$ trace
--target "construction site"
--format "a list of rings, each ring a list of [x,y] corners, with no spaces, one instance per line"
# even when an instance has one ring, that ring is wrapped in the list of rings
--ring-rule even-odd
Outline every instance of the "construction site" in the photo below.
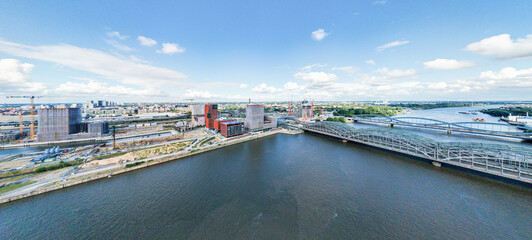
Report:
[[[30,115],[36,121],[31,125],[29,133],[21,135],[20,140],[0,146],[0,200],[9,201],[25,194],[34,193],[86,176],[100,176],[121,169],[137,168],[155,163],[161,159],[175,159],[209,149],[216,148],[281,132],[292,134],[300,131],[278,128],[278,117],[266,114],[264,104],[245,104],[245,116],[232,117],[227,115],[225,111],[220,112],[217,103],[208,104],[191,104],[188,108],[191,114],[180,119],[151,118],[146,121],[138,121],[96,119],[86,120],[82,115],[83,107],[76,104],[65,104],[43,107],[31,112],[38,116]],[[29,97],[32,103],[35,97]],[[23,133],[27,131],[21,127]]]

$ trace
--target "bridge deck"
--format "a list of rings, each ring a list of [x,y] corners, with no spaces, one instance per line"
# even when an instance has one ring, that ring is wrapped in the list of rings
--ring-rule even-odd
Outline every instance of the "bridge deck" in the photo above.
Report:
[[[446,164],[452,165],[526,183],[532,183],[532,151],[527,148],[511,147],[506,145],[492,144],[458,143],[442,143],[427,139],[418,136],[374,129],[357,129],[339,123],[327,122],[317,122],[319,123],[308,124],[303,127],[303,130],[359,143],[383,149]]]
[[[532,133],[526,133],[510,125],[498,123],[480,122],[468,122],[450,123],[434,119],[410,117],[399,117],[397,118],[374,115],[355,115],[353,118],[354,121],[364,123],[373,123],[391,125],[395,125],[442,130],[450,132],[459,132],[480,135],[514,138],[525,140],[532,140]]]

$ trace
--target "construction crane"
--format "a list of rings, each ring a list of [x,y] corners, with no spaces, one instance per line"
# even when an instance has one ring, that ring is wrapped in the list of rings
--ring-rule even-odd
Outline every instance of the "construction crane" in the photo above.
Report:
[[[191,104],[192,104],[195,99],[191,98],[187,98],[183,100],[190,100]]]
[[[34,120],[35,122],[34,115],[35,110],[34,105],[34,99],[42,97],[43,96],[7,96],[7,98],[29,98],[30,100],[31,106],[31,110],[30,115],[31,115],[30,134],[30,139],[33,140],[35,139],[35,127]]]
[[[19,124],[20,138],[24,137],[23,136],[23,118],[22,113],[19,113]]]

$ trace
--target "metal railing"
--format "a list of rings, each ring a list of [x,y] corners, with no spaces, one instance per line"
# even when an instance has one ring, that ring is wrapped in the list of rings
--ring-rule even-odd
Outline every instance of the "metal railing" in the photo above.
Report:
[[[525,182],[532,183],[532,149],[528,148],[498,144],[472,143],[462,142],[439,142],[416,135],[397,132],[389,129],[358,129],[345,124],[333,122],[319,122],[303,125],[302,130],[313,132],[343,139],[413,156],[470,169],[490,174]]]

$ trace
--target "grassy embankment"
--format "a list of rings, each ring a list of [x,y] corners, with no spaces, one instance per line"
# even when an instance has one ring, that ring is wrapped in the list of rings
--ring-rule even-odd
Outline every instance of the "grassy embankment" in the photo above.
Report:
[[[393,116],[403,112],[403,110],[401,107],[379,106],[368,106],[359,108],[345,107],[326,107],[325,109],[328,111],[332,111],[334,116],[353,117],[354,115],[367,114],[372,114],[386,116]]]
[[[28,168],[15,170],[6,172],[0,173],[0,179],[7,178],[18,177],[16,176],[26,175],[34,173],[40,173],[48,171],[55,170],[71,166],[73,166],[79,163],[84,160],[74,160],[76,161],[64,162],[62,161],[56,164],[45,166],[34,168]]]
[[[71,166],[74,166],[82,162],[83,160],[79,159],[81,160],[69,161],[71,162],[65,162],[61,161],[57,164],[50,165],[46,166],[38,167],[35,171],[35,173],[40,173],[55,170]]]
[[[529,116],[532,116],[532,108],[527,108],[517,107],[515,108],[499,108],[485,109],[481,110],[481,112],[492,116],[499,117],[507,117],[511,114],[515,116],[526,116],[528,112]]]
[[[0,194],[1,194],[18,189],[31,184],[35,183],[34,181],[30,181],[30,182],[21,183],[13,184],[6,186],[0,188]]]
[[[469,103],[449,102],[445,103],[409,103],[391,104],[388,106],[395,107],[404,108],[408,108],[414,110],[421,110],[432,109],[440,108],[461,107],[470,107],[475,106],[475,104]]]

